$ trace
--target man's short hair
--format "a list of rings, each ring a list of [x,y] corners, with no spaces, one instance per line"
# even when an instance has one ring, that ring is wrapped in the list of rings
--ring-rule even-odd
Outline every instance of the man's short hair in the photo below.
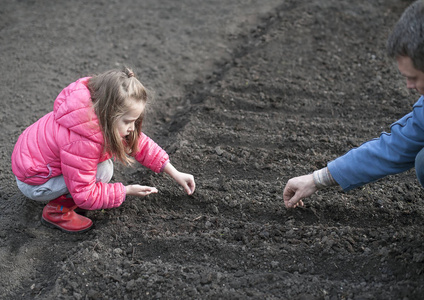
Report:
[[[388,39],[387,46],[387,52],[390,58],[395,58],[402,55],[411,58],[413,64],[416,69],[424,72],[424,0],[418,0],[411,4],[404,12],[392,31]]]

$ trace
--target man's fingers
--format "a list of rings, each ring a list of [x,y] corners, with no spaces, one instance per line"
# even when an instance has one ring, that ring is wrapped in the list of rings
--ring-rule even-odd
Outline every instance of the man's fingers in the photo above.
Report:
[[[295,193],[288,203],[288,207],[293,208],[295,208],[298,204],[302,203],[301,204],[303,207],[303,203],[302,200],[301,200],[299,195],[296,194]],[[299,202],[301,203],[298,203]]]

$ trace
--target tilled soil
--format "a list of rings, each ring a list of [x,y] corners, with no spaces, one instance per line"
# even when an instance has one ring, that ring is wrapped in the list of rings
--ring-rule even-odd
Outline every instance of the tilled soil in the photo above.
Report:
[[[387,0],[382,1],[314,0],[259,1],[255,0],[223,1],[143,1],[137,5],[130,1],[6,1],[0,7],[1,112],[0,237],[0,299],[7,299],[341,299],[421,299],[424,289],[423,192],[412,170],[345,193],[338,188],[321,191],[305,201],[306,207],[286,211],[282,197],[283,187],[289,178],[314,171],[348,150],[390,129],[389,125],[409,111],[419,95],[408,92],[393,62],[385,57],[385,43],[390,30],[411,1]],[[160,192],[145,198],[128,197],[122,206],[116,209],[85,212],[95,222],[95,228],[86,234],[70,235],[41,225],[40,217],[43,206],[24,197],[17,189],[10,165],[10,156],[18,136],[26,127],[51,110],[54,99],[63,87],[80,77],[123,65],[132,66],[142,82],[156,94],[150,108],[144,130],[170,154],[172,162],[179,170],[195,175],[197,191],[189,197],[167,175],[157,175],[143,167],[127,168],[117,165],[113,181],[156,186]]]

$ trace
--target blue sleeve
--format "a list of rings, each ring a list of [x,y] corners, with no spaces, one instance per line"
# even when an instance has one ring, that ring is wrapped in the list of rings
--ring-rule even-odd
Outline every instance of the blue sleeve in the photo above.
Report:
[[[338,184],[346,191],[376,180],[385,176],[402,172],[414,167],[415,158],[418,153],[424,146],[424,111],[423,104],[424,98],[422,95],[413,107],[413,110],[391,126],[391,133],[383,132],[379,138],[366,142],[359,147],[351,150],[344,155],[332,161],[328,165],[329,171]]]

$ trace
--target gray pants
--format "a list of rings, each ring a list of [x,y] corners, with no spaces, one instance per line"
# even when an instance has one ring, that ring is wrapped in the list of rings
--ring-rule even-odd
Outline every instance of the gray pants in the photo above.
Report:
[[[59,197],[64,194],[68,194],[69,192],[64,180],[63,175],[52,178],[45,183],[41,185],[30,185],[25,183],[21,181],[16,178],[17,183],[18,187],[23,194],[27,197],[33,200],[40,201],[49,201]],[[110,159],[101,163],[97,167],[96,182],[101,182],[108,183],[111,179],[113,175],[113,163],[111,159]]]

